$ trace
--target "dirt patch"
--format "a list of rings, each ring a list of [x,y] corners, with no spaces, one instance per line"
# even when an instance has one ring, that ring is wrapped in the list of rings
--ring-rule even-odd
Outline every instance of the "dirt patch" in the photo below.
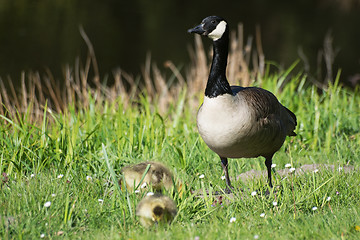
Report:
[[[360,169],[350,165],[341,167],[342,166],[338,166],[327,164],[307,164],[295,169],[288,168],[277,170],[276,173],[282,178],[286,177],[291,174],[299,175],[308,174],[319,173],[324,171],[331,172],[337,171],[345,173],[350,173],[354,171],[359,171]],[[234,199],[234,194],[238,195],[239,198],[249,197],[249,193],[244,194],[244,190],[238,189],[231,193],[226,193],[223,191],[217,191],[212,194],[214,198],[213,206],[220,204],[227,203],[230,199]],[[246,182],[250,180],[255,180],[261,178],[267,178],[267,171],[253,170],[251,170],[241,174],[236,177],[236,181],[241,181]],[[202,190],[198,190],[191,192],[198,197],[203,198],[203,194]],[[209,194],[208,190],[206,190],[206,194]]]
[[[345,166],[341,167],[333,165],[327,164],[306,164],[294,170],[295,175],[300,175],[308,173],[318,172],[325,171],[343,171],[344,173],[348,173],[354,171],[356,167],[352,166]],[[236,179],[237,181],[240,180],[245,182],[251,180],[257,179],[261,177],[267,178],[267,172],[266,170],[262,171],[258,170],[251,170],[237,176]],[[292,173],[289,167],[284,169],[278,170],[276,172],[279,176],[284,177],[285,177],[291,173]]]

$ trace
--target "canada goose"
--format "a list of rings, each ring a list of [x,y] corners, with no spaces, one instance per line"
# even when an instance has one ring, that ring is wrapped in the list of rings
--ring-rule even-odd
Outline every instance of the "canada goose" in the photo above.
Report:
[[[170,224],[173,219],[177,213],[177,208],[175,202],[170,198],[166,196],[156,193],[158,194],[150,195],[148,194],[145,198],[140,201],[136,209],[136,215],[139,216],[140,222],[144,227],[149,227],[153,225],[153,224],[164,223]]]
[[[251,158],[261,156],[265,157],[265,162],[267,169],[269,186],[272,187],[271,172],[272,158],[275,152],[279,150],[287,136],[296,136],[295,129],[297,123],[295,114],[278,102],[277,98],[270,92],[261,88],[253,87],[230,86],[226,77],[226,73],[229,39],[229,28],[225,19],[217,16],[209,16],[204,19],[200,25],[188,30],[189,33],[195,33],[206,36],[213,40],[213,56],[212,63],[205,91],[204,103],[200,106],[197,116],[197,125],[199,133],[209,148],[219,155],[224,172],[227,186],[227,191],[230,191],[231,185],[230,179],[228,173],[228,158]]]
[[[148,186],[146,185],[151,185],[154,190],[159,191],[163,188],[168,190],[174,186],[173,180],[173,176],[169,169],[162,164],[158,162],[146,161],[148,162],[142,162],[138,164],[134,165],[126,166],[121,169],[121,173],[123,174],[125,180],[126,186],[128,191],[131,191],[141,184],[140,187],[143,188]],[[149,164],[151,165],[143,180],[140,184],[140,182]],[[122,186],[122,180],[121,178],[118,185]]]

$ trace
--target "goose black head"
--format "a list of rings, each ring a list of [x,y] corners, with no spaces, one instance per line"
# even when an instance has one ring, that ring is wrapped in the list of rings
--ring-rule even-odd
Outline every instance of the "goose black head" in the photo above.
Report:
[[[189,33],[196,33],[202,35],[208,36],[210,38],[214,41],[216,41],[221,38],[228,28],[226,20],[221,17],[215,16],[209,16],[202,20],[201,24],[193,28],[188,30]]]

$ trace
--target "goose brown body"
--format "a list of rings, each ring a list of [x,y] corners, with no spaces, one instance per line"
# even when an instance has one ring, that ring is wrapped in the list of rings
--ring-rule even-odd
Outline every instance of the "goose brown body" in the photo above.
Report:
[[[205,97],[204,102],[198,111],[197,120],[198,129],[201,136],[210,149],[217,153],[220,157],[233,158],[249,158],[261,156],[271,156],[280,149],[286,137],[295,135],[294,131],[296,124],[296,120],[291,112],[279,103],[275,96],[270,92],[260,88],[248,87],[250,88],[233,87],[233,95],[226,94],[213,98]]]

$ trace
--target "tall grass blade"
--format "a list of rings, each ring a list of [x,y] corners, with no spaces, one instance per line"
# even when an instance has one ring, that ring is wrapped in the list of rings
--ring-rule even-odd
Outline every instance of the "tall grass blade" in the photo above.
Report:
[[[107,167],[113,182],[115,186],[118,191],[118,192],[121,196],[121,189],[117,178],[114,170],[110,163],[105,147],[105,146],[102,142],[102,150]],[[131,218],[133,218],[133,212],[132,208],[128,194],[127,188],[126,190],[126,195],[128,203],[129,210]]]
[[[141,185],[143,181],[151,166],[151,164],[148,164],[142,176],[142,178],[141,178],[139,183],[134,190],[138,189],[140,185]]]

